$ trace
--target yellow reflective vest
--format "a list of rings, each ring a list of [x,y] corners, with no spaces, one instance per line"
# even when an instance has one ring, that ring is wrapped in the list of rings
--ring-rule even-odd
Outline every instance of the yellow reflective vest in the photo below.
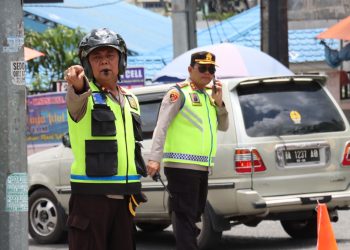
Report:
[[[133,127],[133,115],[139,115],[139,105],[136,97],[130,93],[126,93],[124,99],[124,108],[110,98],[106,93],[102,91],[93,83],[89,83],[92,94],[88,99],[86,112],[83,118],[78,122],[73,121],[68,113],[68,118],[69,132],[74,159],[71,169],[71,180],[72,193],[101,194],[120,194],[118,195],[139,193],[141,189],[140,178],[136,171],[134,149],[135,151],[135,141]]]
[[[163,160],[165,162],[172,162],[194,164],[204,166],[213,166],[213,160],[216,154],[217,142],[217,116],[214,102],[211,97],[211,89],[199,90],[193,90],[189,84],[182,84],[180,88],[178,88],[184,97],[185,101],[182,107],[171,123],[167,131],[164,149]]]

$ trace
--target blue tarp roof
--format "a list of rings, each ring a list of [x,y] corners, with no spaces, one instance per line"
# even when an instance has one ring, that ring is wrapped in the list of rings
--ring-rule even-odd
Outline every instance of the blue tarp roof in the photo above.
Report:
[[[155,74],[163,68],[166,64],[160,57],[156,56],[129,56],[127,60],[127,67],[144,67],[145,69],[145,79],[149,81],[151,81],[151,80]]]
[[[106,27],[120,34],[126,42],[129,49],[137,54],[142,54],[156,50],[165,45],[172,43],[172,27],[171,18],[163,16],[147,10],[124,2],[125,1],[89,0],[82,1],[80,0],[64,0],[64,3],[56,4],[24,4],[24,11],[33,15],[41,17],[47,20],[73,28],[81,27],[84,31],[88,32],[94,28]],[[24,20],[26,28],[33,29],[40,32],[46,28],[44,23],[36,22],[25,16]]]
[[[146,79],[151,79],[156,72],[162,68],[173,59],[173,47],[171,19],[124,2],[125,1],[117,1],[111,2],[95,0],[65,0],[63,4],[24,4],[24,11],[51,21],[73,28],[81,27],[86,31],[99,27],[107,27],[121,34],[126,41],[128,48],[140,56],[128,56],[128,66],[132,67],[139,66],[144,66]],[[203,46],[218,43],[229,42],[253,48],[260,49],[260,5],[250,9],[225,20],[209,27],[209,28],[198,30],[197,35],[198,46]],[[325,60],[325,55],[324,48],[315,37],[325,29],[318,29],[289,30],[289,63],[319,62]],[[24,18],[26,28],[31,28],[40,31],[44,30],[48,26],[39,22],[34,21],[27,17]],[[327,40],[327,44],[334,49],[339,49],[339,40]],[[84,6],[89,8],[79,8]]]
[[[259,5],[225,20],[209,27],[210,28],[199,30],[197,33],[198,46],[204,46],[217,43],[228,42],[258,49],[260,50],[260,38],[261,34],[260,17],[260,7]],[[327,28],[323,29],[313,29],[291,30],[288,31],[289,54],[289,62],[292,63],[317,62],[325,60],[324,48],[315,37]],[[162,57],[165,62],[168,63],[173,59],[173,45],[170,43],[161,48],[150,53],[153,55]],[[329,41],[328,39],[327,44],[330,44],[331,48],[335,49],[339,48],[339,41],[335,40]]]

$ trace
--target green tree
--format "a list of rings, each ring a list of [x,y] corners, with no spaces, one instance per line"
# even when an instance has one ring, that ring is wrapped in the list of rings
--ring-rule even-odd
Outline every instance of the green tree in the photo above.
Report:
[[[71,65],[79,63],[78,52],[77,48],[80,41],[85,34],[81,30],[80,28],[76,29],[71,29],[61,25],[56,26],[58,27],[48,29],[41,33],[33,31],[29,31],[25,33],[25,46],[35,49],[44,53],[46,55],[28,61],[27,66],[32,78],[30,84],[31,88],[29,89],[36,91],[46,91],[50,89],[51,83],[63,79],[64,75],[64,70]]]

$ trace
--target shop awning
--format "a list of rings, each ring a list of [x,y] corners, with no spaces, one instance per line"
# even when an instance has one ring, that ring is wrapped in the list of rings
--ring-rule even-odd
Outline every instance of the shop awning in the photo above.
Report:
[[[316,38],[321,39],[333,39],[350,40],[350,16],[346,17],[348,18],[343,19],[336,24],[332,26],[323,32],[316,36]]]
[[[45,56],[45,54],[39,51],[26,47],[24,47],[24,55],[25,61],[26,61],[36,58],[36,57]]]

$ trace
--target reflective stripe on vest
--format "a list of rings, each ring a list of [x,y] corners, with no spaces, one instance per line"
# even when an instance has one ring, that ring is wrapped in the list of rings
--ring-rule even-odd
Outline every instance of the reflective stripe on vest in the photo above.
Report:
[[[209,159],[211,162],[213,161],[215,157],[211,157],[211,159],[207,156],[203,156],[187,154],[179,153],[164,153],[163,157],[165,158],[172,159],[185,160],[197,162],[209,162]]]
[[[71,178],[71,180],[78,180],[95,181],[124,181],[126,180],[126,176],[120,176],[102,177],[90,177],[83,175],[73,175],[72,173]],[[140,180],[141,176],[139,175],[129,175],[128,178],[128,180]]]
[[[202,132],[203,132],[202,119],[198,116],[186,106],[184,106],[180,111],[183,116],[195,127],[197,128]]]

